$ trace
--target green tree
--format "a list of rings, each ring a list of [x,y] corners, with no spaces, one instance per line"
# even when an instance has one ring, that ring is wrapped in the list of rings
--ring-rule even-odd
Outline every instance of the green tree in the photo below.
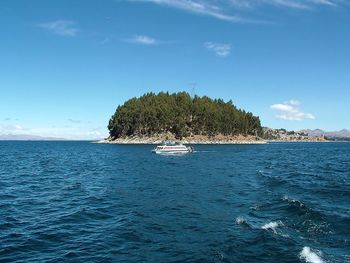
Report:
[[[206,96],[200,97],[196,95],[193,99],[187,92],[182,92],[170,94],[167,92],[161,92],[157,94],[153,93],[147,93],[138,98],[133,98],[127,101],[122,105],[117,107],[116,111],[111,117],[108,124],[109,133],[112,138],[116,138],[136,135],[140,136],[171,132],[178,138],[186,137],[191,134],[214,136],[218,134],[231,135],[239,134],[262,135],[262,129],[259,118],[251,113],[236,108],[232,101],[225,102],[221,99],[212,99]]]

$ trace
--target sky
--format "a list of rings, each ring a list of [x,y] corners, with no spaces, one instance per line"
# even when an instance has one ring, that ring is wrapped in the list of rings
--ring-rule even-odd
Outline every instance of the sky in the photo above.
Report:
[[[236,106],[259,116],[263,126],[293,130],[318,128],[330,131],[350,128],[350,2],[345,0],[100,0],[1,0],[0,7],[0,134],[28,134],[73,139],[97,139],[108,135],[107,124],[118,105],[133,97],[149,92],[167,91],[171,92],[186,91],[192,94],[233,101]]]

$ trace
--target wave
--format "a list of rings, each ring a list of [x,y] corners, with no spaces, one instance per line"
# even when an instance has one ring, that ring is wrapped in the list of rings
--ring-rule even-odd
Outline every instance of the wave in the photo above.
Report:
[[[260,229],[267,230],[267,231],[271,230],[274,234],[279,235],[283,237],[289,237],[289,236],[280,232],[277,232],[277,228],[283,226],[284,226],[283,222],[279,220],[280,221],[273,221],[266,224],[262,226],[257,222],[248,222],[246,218],[242,216],[238,216],[235,220],[235,222],[239,225],[246,227],[248,227],[251,229]]]
[[[256,173],[259,176],[261,176],[261,178],[264,178],[264,183],[265,183],[270,187],[275,187],[280,186],[284,184],[288,183],[285,178],[282,177],[284,176],[277,175],[271,171],[263,170],[257,170]]]
[[[301,207],[304,207],[305,205],[305,204],[298,200],[291,198],[287,195],[284,195],[282,198],[283,201],[288,201],[288,202],[293,204],[297,204]]]
[[[298,214],[299,216],[302,215],[307,215],[319,218],[321,218],[324,216],[321,211],[319,211],[315,210],[307,205],[301,201],[296,199],[290,198],[289,196],[285,195],[282,198],[282,200],[287,202],[288,203],[288,207],[287,208],[290,212]]]
[[[304,247],[303,248],[299,255],[301,259],[305,260],[305,262],[310,263],[322,263],[324,262],[320,256],[310,249],[310,247],[306,247],[308,246]]]
[[[237,224],[242,226],[243,227],[253,228],[247,221],[245,217],[241,216],[238,216],[235,220],[235,221]]]
[[[246,224],[247,223],[244,217],[240,216],[238,216],[235,221],[236,221],[237,224]]]
[[[337,220],[337,218],[331,218],[323,211],[312,207],[306,203],[296,199],[291,198],[286,195],[282,197],[282,201],[286,201],[287,205],[285,208],[286,210],[291,216],[289,221],[290,221],[293,228],[304,233],[308,235],[320,236],[324,235],[335,234],[330,223],[330,219],[332,221]],[[294,218],[294,220],[291,219]]]
[[[262,229],[267,230],[272,230],[276,235],[277,233],[276,228],[280,226],[284,226],[283,225],[282,221],[273,221],[275,222],[271,222],[266,224],[261,227]]]

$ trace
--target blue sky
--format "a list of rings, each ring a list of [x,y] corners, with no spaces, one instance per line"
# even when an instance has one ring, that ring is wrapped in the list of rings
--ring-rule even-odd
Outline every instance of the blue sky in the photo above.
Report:
[[[133,96],[139,96],[146,92],[171,91],[191,91],[195,82],[195,94],[232,100],[237,106],[259,115],[264,126],[297,130],[305,128],[319,128],[327,130],[350,129],[350,3],[345,0],[121,0],[68,0],[37,1],[1,0],[0,5],[0,134],[31,134],[79,139],[99,138],[107,135],[107,122],[117,106]]]

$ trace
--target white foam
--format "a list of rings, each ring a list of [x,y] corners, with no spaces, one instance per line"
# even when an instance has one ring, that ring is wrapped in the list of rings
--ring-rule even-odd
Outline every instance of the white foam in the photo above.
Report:
[[[286,201],[290,199],[289,198],[288,195],[283,195],[282,200]]]
[[[239,215],[236,219],[236,223],[238,224],[242,224],[246,223],[246,221],[244,217],[240,216]]]
[[[282,200],[286,201],[293,204],[299,205],[301,207],[305,207],[305,204],[300,201],[299,200],[290,198],[288,195],[284,195],[282,198]]]
[[[260,206],[258,205],[253,205],[255,206],[251,206],[250,209],[255,210],[260,210]]]
[[[287,201],[292,203],[299,202],[298,200],[290,198],[288,195],[284,195],[282,198],[283,201]]]
[[[261,228],[267,230],[272,230],[275,234],[277,233],[276,228],[280,226],[283,226],[283,223],[280,221],[276,221],[278,222],[271,222],[262,226]]]
[[[300,253],[300,258],[305,260],[306,262],[311,263],[323,263],[324,261],[314,252],[309,248],[311,247],[303,247],[302,251]]]

